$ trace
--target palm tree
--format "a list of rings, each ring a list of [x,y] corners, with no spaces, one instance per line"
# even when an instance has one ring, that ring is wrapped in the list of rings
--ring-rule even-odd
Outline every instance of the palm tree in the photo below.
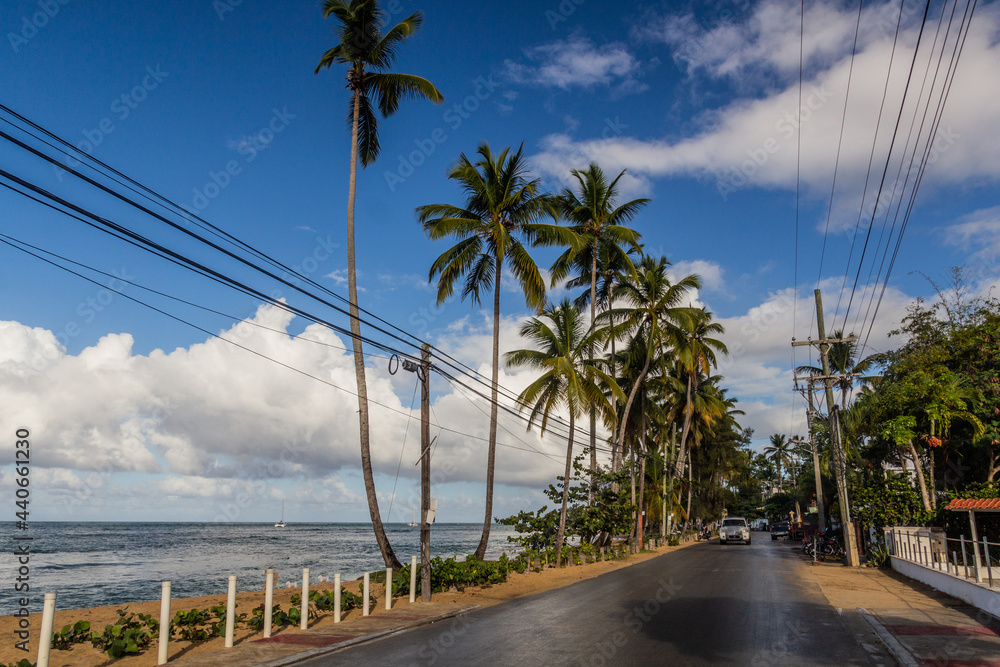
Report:
[[[870,371],[878,355],[869,355],[863,359],[857,360],[858,347],[856,341],[843,341],[829,344],[828,359],[831,374],[843,375],[832,383],[841,391],[841,409],[847,409],[847,397],[854,383],[854,377]],[[799,374],[818,376],[823,376],[822,368],[810,366],[800,366],[795,370]],[[832,339],[844,339],[843,330],[837,330],[832,333]],[[860,380],[870,380],[871,378],[861,377]]]
[[[347,87],[351,92],[351,111],[348,119],[351,129],[350,170],[347,215],[347,258],[352,340],[359,406],[360,440],[362,468],[369,508],[376,539],[386,565],[396,567],[400,565],[387,539],[380,517],[371,464],[368,402],[363,351],[360,335],[355,259],[354,215],[358,159],[365,168],[373,163],[379,153],[378,125],[374,105],[385,118],[395,113],[402,98],[424,98],[439,104],[444,97],[429,81],[417,76],[389,72],[402,42],[420,29],[424,17],[418,12],[383,32],[387,18],[377,0],[325,0],[323,4],[323,18],[335,17],[340,42],[323,54],[315,71],[343,64],[348,66]]]
[[[618,205],[617,184],[624,174],[624,170],[609,183],[600,167],[593,162],[586,171],[573,170],[570,175],[577,180],[578,192],[565,188],[558,199],[558,205],[564,218],[579,238],[580,246],[568,248],[551,267],[551,279],[553,284],[561,282],[572,272],[581,277],[588,276],[590,285],[589,297],[591,323],[596,322],[598,260],[602,252],[609,261],[633,269],[628,251],[637,247],[640,235],[625,225],[651,200],[638,199]],[[589,492],[590,504],[594,501],[594,473],[597,468],[596,445],[596,414],[592,411],[590,415],[590,454],[591,484]],[[595,356],[592,349],[589,356]]]
[[[729,354],[724,342],[709,336],[724,333],[723,327],[718,322],[712,322],[712,314],[703,309],[697,309],[695,317],[686,319],[687,326],[673,329],[675,336],[673,343],[677,354],[679,367],[686,375],[686,397],[678,469],[683,472],[683,466],[690,453],[690,446],[687,441],[693,417],[693,398],[697,390],[700,377],[710,376],[712,367],[717,365],[716,352]]]
[[[496,444],[499,355],[500,299],[504,265],[508,266],[523,291],[527,305],[538,312],[545,306],[545,285],[538,268],[519,238],[537,245],[564,243],[568,245],[575,243],[572,232],[555,224],[544,224],[537,222],[545,216],[558,217],[551,196],[540,191],[540,181],[527,179],[527,164],[522,155],[523,146],[514,154],[507,147],[498,155],[494,156],[485,141],[478,149],[479,160],[474,163],[463,153],[448,177],[461,185],[466,197],[464,206],[437,204],[417,207],[417,216],[429,238],[435,240],[451,236],[460,241],[438,257],[429,271],[430,280],[438,277],[438,304],[442,303],[454,293],[456,281],[464,277],[462,298],[470,298],[478,307],[483,293],[493,289],[493,336],[491,413],[487,469],[485,520],[481,540],[475,553],[478,560],[484,557],[491,527]]]
[[[783,491],[783,471],[787,466],[791,459],[794,444],[786,440],[786,436],[782,434],[773,434],[770,438],[771,445],[764,448],[764,453],[775,465],[777,470],[779,491]]]
[[[556,541],[556,567],[560,566],[566,519],[574,442],[575,420],[587,410],[594,410],[602,415],[606,423],[612,424],[615,416],[610,402],[604,392],[605,387],[620,396],[621,391],[613,379],[600,368],[588,354],[598,333],[587,327],[579,311],[566,299],[560,305],[547,308],[540,317],[533,317],[521,327],[520,335],[535,345],[534,349],[521,349],[505,354],[505,362],[508,367],[525,366],[543,371],[542,375],[525,389],[519,396],[523,407],[530,406],[529,427],[540,418],[540,429],[544,434],[549,417],[554,409],[565,408],[569,415],[569,426],[561,508]]]

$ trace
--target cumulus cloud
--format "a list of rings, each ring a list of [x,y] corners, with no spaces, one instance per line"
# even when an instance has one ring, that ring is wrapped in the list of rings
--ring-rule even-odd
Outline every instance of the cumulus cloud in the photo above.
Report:
[[[731,76],[754,68],[761,72],[787,72],[791,66],[787,50],[795,46],[795,77],[770,77],[771,84],[733,97],[723,107],[703,113],[685,136],[633,137],[627,132],[581,140],[564,133],[547,136],[532,161],[544,175],[558,179],[596,155],[607,171],[626,169],[648,191],[652,178],[671,176],[695,176],[715,185],[721,197],[748,187],[793,188],[796,181],[799,129],[801,133],[801,178],[809,193],[828,196],[835,157],[840,146],[837,194],[833,230],[854,227],[856,211],[874,206],[872,187],[863,203],[861,197],[874,141],[876,164],[872,167],[876,183],[883,172],[917,40],[917,25],[905,26],[893,51],[893,32],[883,33],[878,22],[868,23],[851,70],[851,51],[856,17],[850,8],[837,5],[809,5],[806,22],[815,32],[804,82],[800,114],[797,72],[798,31],[784,33],[788,20],[797,20],[798,3],[776,0],[763,5],[749,25],[722,27],[693,36],[705,44],[690,66],[692,75]],[[1000,10],[990,7],[977,10],[937,134],[933,137],[924,187],[1000,177],[1000,136],[996,104],[982,91],[1000,88]],[[929,78],[921,96],[920,82],[930,59],[930,37],[921,44],[915,67],[915,76],[902,108],[901,127],[887,171],[893,179],[899,171],[905,177],[931,87]],[[689,19],[681,16],[661,25],[663,40],[675,49]],[[839,137],[850,75],[850,93],[842,144]],[[931,107],[935,108],[944,79],[943,73],[935,84]],[[891,61],[885,109],[876,128]],[[922,129],[921,151],[930,131],[928,122]]]
[[[508,80],[514,83],[534,85],[568,90],[572,88],[614,87],[619,93],[640,92],[648,87],[635,79],[641,69],[638,62],[623,45],[607,44],[599,47],[590,40],[579,35],[524,50],[527,63],[505,60],[505,73]]]
[[[287,332],[293,316],[278,308],[263,305],[253,317],[219,334],[280,363],[320,378],[316,380],[215,338],[170,352],[155,350],[147,356],[135,354],[130,334],[110,334],[77,355],[68,354],[51,332],[11,322],[0,322],[0,405],[4,423],[30,424],[34,438],[46,444],[32,452],[36,467],[62,471],[51,480],[70,491],[79,486],[74,473],[153,475],[158,493],[186,498],[235,494],[248,480],[301,478],[328,489],[330,477],[358,467],[357,404],[353,362],[344,340],[320,325],[309,325],[298,338],[254,326]],[[435,472],[440,483],[478,481],[484,477],[489,415],[485,400],[462,388],[435,381]],[[376,472],[394,476],[409,421],[408,458],[416,461],[419,444],[415,435],[420,413],[398,398],[389,374],[381,361],[368,369],[368,389],[372,413],[372,458]],[[560,469],[553,438],[526,432],[524,422],[509,416],[502,418],[497,482],[539,487],[551,481]],[[492,324],[484,317],[476,323],[447,333],[464,341],[454,349],[488,378]],[[505,321],[504,342],[508,348],[518,344],[516,317]],[[517,390],[529,380],[505,373],[500,380]],[[334,494],[344,502],[353,501],[346,487]],[[404,477],[415,477],[412,463],[403,469]],[[411,377],[404,378],[409,398]]]

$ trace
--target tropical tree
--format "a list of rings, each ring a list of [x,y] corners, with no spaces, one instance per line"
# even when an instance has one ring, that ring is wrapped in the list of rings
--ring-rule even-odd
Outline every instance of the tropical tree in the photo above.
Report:
[[[793,449],[793,443],[789,442],[784,434],[773,434],[770,438],[770,445],[764,448],[764,454],[774,463],[777,470],[778,482],[779,490],[783,491],[783,482],[784,478],[783,471],[787,467],[790,462]]]
[[[871,370],[879,355],[870,355],[862,359],[858,359],[858,346],[856,341],[841,340],[829,345],[828,358],[831,374],[840,376],[832,384],[840,390],[841,396],[841,409],[847,409],[847,398],[856,378],[863,380],[872,379],[863,375]],[[796,372],[801,375],[823,376],[822,368],[805,365],[797,368]],[[844,339],[843,330],[837,330],[832,333],[832,339]]]
[[[615,417],[610,402],[604,392],[604,387],[619,395],[621,391],[613,379],[588,356],[594,342],[595,331],[586,325],[579,311],[566,299],[560,305],[548,308],[538,317],[533,317],[521,327],[520,335],[535,346],[531,349],[521,349],[505,354],[505,362],[508,367],[527,367],[543,371],[541,376],[522,391],[519,397],[523,407],[530,406],[529,427],[540,419],[540,430],[544,433],[550,416],[554,410],[565,409],[569,418],[569,426],[561,508],[556,539],[557,568],[561,563],[561,555],[565,531],[573,452],[576,419],[589,409],[601,414],[608,425],[613,425]]]
[[[389,72],[403,42],[420,29],[424,17],[419,11],[385,31],[387,17],[377,0],[325,0],[323,4],[323,18],[335,18],[339,42],[323,54],[314,72],[337,65],[347,65],[347,88],[352,93],[348,123],[351,129],[350,168],[347,211],[347,251],[350,322],[359,406],[360,442],[362,468],[370,514],[377,542],[387,566],[401,567],[388,541],[380,517],[371,464],[368,401],[363,351],[360,332],[355,256],[354,215],[358,160],[365,168],[373,163],[379,154],[378,123],[374,107],[385,117],[395,114],[401,99],[426,99],[439,104],[445,98],[427,79],[412,75]]]
[[[618,181],[626,174],[624,170],[609,183],[603,171],[595,162],[585,171],[572,170],[571,175],[576,181],[577,190],[565,188],[557,200],[563,218],[579,238],[578,245],[568,248],[554,263],[551,270],[551,283],[556,284],[567,278],[571,273],[580,278],[589,277],[590,321],[596,323],[598,262],[602,253],[606,261],[634,270],[628,252],[636,248],[640,237],[636,231],[626,226],[650,200],[640,199],[618,204]],[[596,414],[592,411],[590,415],[590,468],[592,472],[597,470],[596,445]],[[594,495],[592,488],[589,498],[592,504]],[[591,349],[590,357],[596,356]]]
[[[460,241],[436,258],[429,272],[430,279],[438,278],[438,304],[442,303],[454,293],[456,282],[463,278],[462,299],[470,298],[475,305],[480,305],[483,294],[493,293],[493,338],[490,424],[487,467],[485,519],[481,539],[475,553],[477,559],[484,558],[491,527],[497,427],[499,354],[500,299],[504,268],[506,265],[521,288],[528,306],[538,312],[546,303],[544,280],[521,239],[533,245],[573,244],[577,241],[571,231],[558,225],[538,222],[547,216],[557,219],[557,213],[551,196],[541,191],[539,180],[528,180],[527,164],[522,154],[523,146],[514,153],[507,147],[498,155],[493,154],[488,144],[483,142],[478,149],[479,160],[472,162],[463,152],[448,177],[459,183],[466,196],[465,205],[436,204],[417,207],[416,212],[426,234],[432,240],[455,236]]]
[[[685,319],[681,326],[672,329],[673,337],[672,343],[676,353],[678,367],[686,376],[686,395],[681,440],[681,447],[678,459],[678,472],[682,472],[684,463],[690,454],[690,445],[688,438],[694,414],[694,399],[701,377],[710,377],[712,368],[717,365],[717,353],[728,354],[728,350],[722,341],[711,336],[725,333],[721,324],[712,321],[711,313],[703,309],[692,309],[693,316]]]

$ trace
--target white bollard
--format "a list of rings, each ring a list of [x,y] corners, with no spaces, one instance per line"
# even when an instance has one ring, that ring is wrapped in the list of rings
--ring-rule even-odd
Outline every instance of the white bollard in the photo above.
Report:
[[[341,574],[337,573],[334,578],[334,622],[337,623],[341,622]]]
[[[308,626],[309,596],[309,568],[303,568],[302,589],[302,604],[300,625],[300,629],[305,630]]]
[[[161,587],[161,601],[159,621],[159,636],[157,665],[162,665],[167,663],[168,657],[168,650],[170,631],[171,581],[163,581]]]
[[[273,569],[267,569],[266,574],[265,595],[264,614],[263,637],[268,639],[271,635],[273,596],[274,574]]]
[[[44,595],[43,612],[40,634],[37,667],[48,667],[53,629],[54,616],[56,597],[56,593],[47,593]]]
[[[225,648],[232,648],[234,643],[235,608],[236,604],[236,576],[229,576],[228,581],[227,606],[225,632]]]
[[[363,616],[370,616],[370,573],[366,572],[364,575],[363,584]]]
[[[392,577],[393,569],[390,567],[386,567],[386,578],[385,593],[386,597],[385,606],[386,610],[391,610],[392,606]]]
[[[409,602],[414,604],[416,597],[417,575],[417,556],[411,556],[410,590]]]

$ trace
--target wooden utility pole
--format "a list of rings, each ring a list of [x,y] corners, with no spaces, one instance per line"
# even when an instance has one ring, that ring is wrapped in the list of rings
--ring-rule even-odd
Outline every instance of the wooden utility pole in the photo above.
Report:
[[[850,520],[846,474],[841,465],[843,458],[839,429],[836,417],[836,403],[834,398],[832,381],[836,376],[832,376],[830,371],[829,356],[830,344],[836,342],[852,342],[856,338],[826,339],[824,314],[820,289],[815,289],[815,296],[819,340],[799,342],[793,341],[792,346],[807,345],[819,345],[823,376],[816,379],[822,379],[824,385],[830,423],[829,428],[834,460],[835,475],[838,491],[841,519],[844,537],[844,545],[847,556],[845,564],[852,567],[858,566],[860,562],[854,532],[853,522]]]
[[[430,369],[430,351],[429,344],[424,343],[421,348],[421,363],[419,375],[421,382],[421,511],[420,538],[421,572],[422,601],[431,602],[430,526],[429,520],[430,502],[430,421],[429,379]]]

